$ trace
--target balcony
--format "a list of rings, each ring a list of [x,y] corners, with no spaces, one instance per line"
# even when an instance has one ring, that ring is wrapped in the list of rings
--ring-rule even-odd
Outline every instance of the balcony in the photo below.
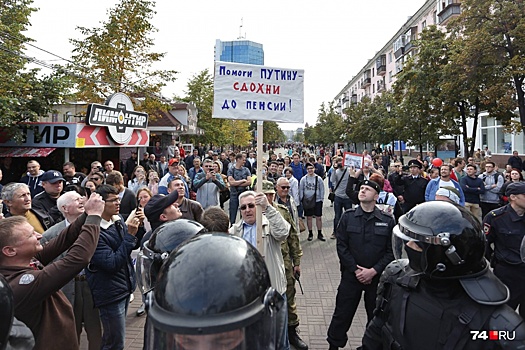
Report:
[[[365,71],[363,75],[363,82],[362,87],[363,89],[371,85],[371,70],[369,69]]]
[[[379,80],[377,83],[377,91],[378,93],[386,90],[386,85],[384,81],[385,80]]]
[[[384,76],[386,73],[386,54],[383,54],[376,59],[376,71],[379,76]]]
[[[342,102],[343,104],[349,101],[349,99],[348,95],[345,95],[342,100]]]
[[[405,35],[405,41],[404,54],[408,53],[415,47],[414,43],[418,38],[418,36],[417,27],[412,27]]]
[[[450,19],[455,17],[459,15],[461,12],[461,5],[459,1],[454,1],[454,2],[447,4],[443,3],[443,9],[442,11],[438,13],[438,23],[443,26],[447,24]]]

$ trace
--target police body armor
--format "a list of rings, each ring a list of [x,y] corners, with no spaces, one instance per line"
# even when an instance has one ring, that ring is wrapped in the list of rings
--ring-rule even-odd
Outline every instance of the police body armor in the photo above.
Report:
[[[488,269],[478,278],[465,279],[464,283],[458,280],[429,281],[409,268],[407,259],[392,261],[383,274],[378,290],[378,306],[374,314],[385,322],[380,330],[384,349],[415,349],[470,349],[474,350],[485,349],[525,349],[525,325],[520,317],[504,303],[508,300],[508,290]],[[488,334],[489,330],[501,331],[515,339],[511,340],[501,339],[497,341],[492,340],[474,339],[472,331],[484,331]],[[367,349],[365,340],[363,348]]]

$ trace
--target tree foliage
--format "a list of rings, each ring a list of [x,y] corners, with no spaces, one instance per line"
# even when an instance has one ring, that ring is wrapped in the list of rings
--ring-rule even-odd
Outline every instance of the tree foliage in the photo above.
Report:
[[[38,121],[40,117],[45,116],[53,110],[53,105],[62,101],[68,90],[67,80],[54,72],[48,75],[42,75],[39,69],[27,69],[27,65],[32,60],[23,53],[27,43],[33,41],[22,33],[30,26],[29,17],[36,9],[31,7],[32,0],[0,0],[0,128],[11,137],[19,140],[22,134],[16,124],[21,123]]]
[[[499,78],[499,85],[506,87],[510,82],[513,86],[516,97],[513,104],[507,112],[518,108],[521,125],[525,127],[525,93],[523,84],[525,77],[525,15],[525,2],[512,0],[466,0],[461,2],[462,13],[453,21],[451,27],[458,37],[463,38],[464,46],[464,54],[473,58],[472,66],[482,59],[492,65],[491,71]],[[504,110],[510,107],[503,105],[500,110]],[[507,92],[502,93],[508,96]]]
[[[147,112],[154,115],[159,107],[167,110],[167,105],[160,96],[161,90],[168,82],[175,80],[176,70],[159,70],[154,68],[155,63],[159,62],[166,54],[151,51],[154,44],[152,36],[157,30],[151,23],[154,13],[155,2],[150,0],[122,0],[116,6],[108,11],[107,20],[101,23],[100,27],[93,28],[77,27],[82,35],[82,39],[69,39],[74,46],[72,58],[74,63],[69,65],[68,70],[72,72],[76,90],[76,99],[93,103],[101,103],[114,92],[123,92],[131,96],[144,98],[145,102],[137,109],[143,109],[147,106]]]

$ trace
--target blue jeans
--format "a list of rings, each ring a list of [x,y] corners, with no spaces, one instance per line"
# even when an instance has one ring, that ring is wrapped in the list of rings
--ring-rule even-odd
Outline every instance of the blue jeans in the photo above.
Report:
[[[284,301],[282,308],[282,311],[278,313],[277,324],[277,350],[290,350],[290,345],[288,339],[288,312],[287,299],[286,293],[282,294]]]
[[[300,204],[297,207],[298,211],[298,215],[300,218],[304,216],[304,213],[303,206],[304,205]]]
[[[239,204],[239,200],[238,198],[239,194],[235,193],[230,193],[229,207],[229,211],[230,223],[233,225],[236,221]]]
[[[334,205],[334,213],[335,215],[334,219],[333,232],[335,233],[338,224],[343,212],[343,207],[345,211],[352,208],[352,201],[348,198],[342,198],[338,196],[335,196]]]
[[[103,328],[102,345],[101,350],[110,350],[108,349],[121,350],[124,348],[125,342],[126,316],[129,303],[129,296],[119,301],[99,307],[100,317]]]

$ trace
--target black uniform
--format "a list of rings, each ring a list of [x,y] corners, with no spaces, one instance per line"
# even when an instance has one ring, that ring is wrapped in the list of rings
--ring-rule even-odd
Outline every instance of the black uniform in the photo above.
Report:
[[[416,206],[418,204],[425,202],[425,192],[428,180],[420,176],[414,177],[411,175],[399,176],[399,174],[394,174],[393,177],[395,181],[395,185],[399,186],[403,186],[403,193],[401,193],[405,201],[402,205],[403,209],[405,213]]]
[[[344,347],[348,339],[347,334],[361,298],[362,292],[366,292],[364,298],[368,321],[372,319],[376,296],[377,287],[381,273],[390,262],[394,259],[391,241],[392,230],[395,224],[392,217],[383,213],[376,207],[373,212],[369,213],[364,212],[361,207],[344,211],[336,230],[337,247],[342,277],[337,293],[335,309],[328,332],[328,341],[332,346]],[[355,273],[358,265],[367,268],[373,268],[378,272],[369,285],[361,284],[357,279]]]
[[[520,304],[520,315],[525,318],[525,263],[521,260],[520,251],[520,245],[525,235],[525,217],[517,214],[509,203],[505,206],[492,211],[485,217],[483,223],[488,243],[487,248],[486,256],[491,261],[494,268],[494,274],[504,282],[508,287],[510,291],[510,298],[507,304],[514,309]],[[492,243],[495,247],[490,247]]]
[[[503,285],[492,274],[489,269],[484,270],[483,277],[489,277],[473,290],[490,291],[491,300],[475,300],[468,295],[459,279],[431,279],[411,270],[406,259],[393,261],[384,271],[378,290],[377,308],[374,319],[369,324],[363,338],[363,350],[396,349],[444,349],[448,350],[461,349],[467,350],[494,349],[516,349],[525,347],[525,325],[520,317],[505,304],[506,291]],[[514,336],[514,340],[501,340],[497,341],[479,338],[474,340],[472,331],[485,331],[484,335],[489,337],[489,330],[508,331],[509,336]],[[480,282],[475,278],[467,278],[463,281]]]

